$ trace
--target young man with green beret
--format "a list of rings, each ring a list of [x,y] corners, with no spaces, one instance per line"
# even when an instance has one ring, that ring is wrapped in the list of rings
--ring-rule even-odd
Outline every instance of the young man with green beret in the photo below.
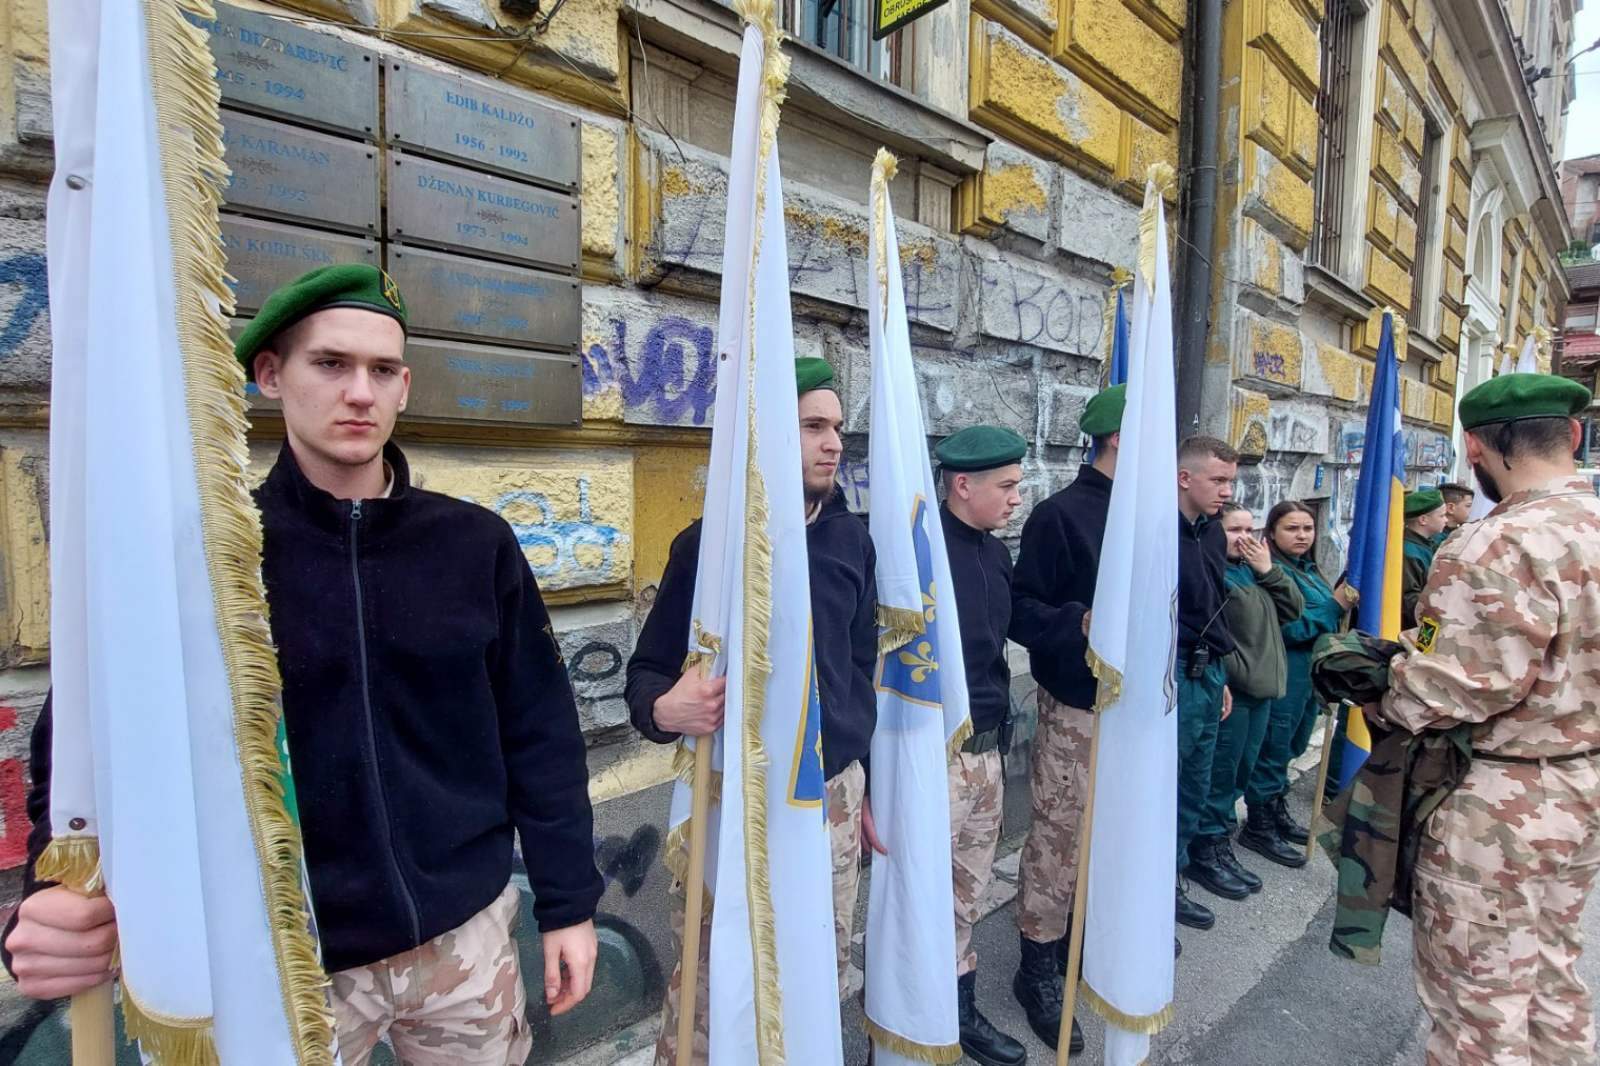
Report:
[[[298,799],[311,899],[331,990],[340,1055],[345,1064],[364,1064],[385,1036],[406,1064],[522,1063],[532,1049],[515,930],[520,892],[511,882],[514,837],[520,837],[543,943],[545,999],[560,1014],[587,996],[597,953],[593,917],[603,886],[595,866],[584,743],[570,686],[538,587],[510,526],[485,508],[411,486],[406,458],[390,439],[409,392],[405,303],[393,280],[373,266],[351,265],[316,269],[274,293],[236,342],[236,356],[264,395],[281,403],[287,442],[255,497],[263,525],[262,572],[283,685],[282,704]],[[26,900],[5,943],[24,993],[54,995],[64,990],[33,979],[59,972],[49,957],[79,955],[62,935],[64,890],[46,888]],[[49,718],[41,716],[44,744],[35,733],[35,794],[48,791]]]
[[[866,776],[862,762],[868,755],[877,717],[873,677],[877,656],[875,553],[866,524],[848,510],[835,480],[842,451],[842,410],[830,366],[820,358],[796,359],[802,481],[808,521],[807,541],[817,684],[822,716],[821,740],[832,851],[837,970],[842,990],[848,968],[863,842],[881,851],[865,798]],[[675,743],[681,735],[706,736],[720,728],[724,715],[725,679],[703,679],[696,670],[685,670],[702,524],[698,519],[675,538],[653,604],[628,663],[625,696],[634,728],[653,743]],[[698,1064],[707,1058],[709,912],[702,925],[693,1058]],[[660,1066],[675,1064],[681,969],[675,968],[668,989],[655,1061]],[[682,886],[674,886],[674,925],[681,944],[683,913]]]
[[[1008,548],[992,534],[1006,526],[1022,499],[1018,491],[1027,444],[1015,431],[981,424],[944,438],[935,449],[945,491],[941,518],[959,620],[973,734],[950,758],[948,776],[954,889],[960,1043],[965,1054],[984,1066],[1020,1066],[1028,1058],[1023,1045],[995,1027],[977,1008],[975,996],[977,955],[971,944],[973,926],[980,916],[983,897],[990,884],[1003,815],[1004,779],[1002,755],[1009,745],[1010,676],[1006,652],[1012,612],[1012,560]]]
[[[1126,388],[1120,384],[1101,391],[1086,403],[1078,427],[1094,444],[1094,459],[1080,466],[1076,480],[1037,505],[1024,525],[1014,578],[1011,637],[1029,650],[1031,672],[1037,684],[1038,720],[1030,770],[1031,824],[1020,858],[1017,909],[1021,956],[1012,989],[1036,1035],[1051,1048],[1057,1047],[1073,897],[1076,885],[1079,834],[1087,797],[1093,708],[1097,684],[1086,659],[1088,630],[1113,479],[1116,469]],[[1069,1051],[1081,1050],[1084,1035],[1075,1017]]]
[[[1425,1054],[1429,1063],[1577,1063],[1595,1060],[1594,1008],[1579,972],[1582,915],[1600,863],[1600,586],[1600,500],[1573,460],[1589,390],[1565,377],[1524,373],[1499,376],[1467,393],[1458,405],[1468,460],[1495,509],[1450,538],[1439,550],[1418,605],[1419,625],[1400,636],[1406,651],[1391,661],[1388,691],[1380,704],[1367,705],[1368,716],[1416,733],[1472,723],[1473,759],[1464,779],[1431,816],[1414,864],[1413,925],[1415,982],[1433,1026]]]
[[[1415,609],[1434,558],[1437,545],[1436,539],[1445,529],[1447,515],[1445,499],[1438,489],[1427,488],[1405,493],[1403,506],[1405,519],[1403,541],[1401,628],[1416,624]]]

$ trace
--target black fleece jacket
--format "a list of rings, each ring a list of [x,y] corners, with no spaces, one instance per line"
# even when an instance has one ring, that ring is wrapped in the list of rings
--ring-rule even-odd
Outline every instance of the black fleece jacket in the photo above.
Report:
[[[1091,465],[1083,464],[1075,481],[1037,505],[1024,525],[1014,576],[1011,637],[1029,650],[1032,676],[1060,703],[1091,710],[1098,686],[1086,661],[1087,639],[1082,630],[1082,618],[1093,606],[1100,554],[1113,481]]]
[[[1012,611],[1012,559],[1006,546],[990,533],[973,528],[952,514],[946,505],[940,512],[956,601],[973,731],[979,734],[999,727],[1006,719],[1010,706],[1010,674],[1005,652]]]
[[[1226,538],[1220,519],[1203,516],[1191,523],[1180,511],[1178,518],[1179,527],[1178,642],[1180,651],[1186,654],[1203,641],[1211,650],[1214,662],[1233,651],[1235,644],[1223,609],[1227,598],[1225,585],[1226,557]]]
[[[391,443],[384,452],[395,478],[389,498],[341,501],[306,480],[287,446],[256,496],[264,530],[263,576],[283,683],[282,699],[312,896],[326,969],[333,972],[394,956],[458,926],[491,903],[510,878],[514,832],[520,836],[540,930],[563,928],[592,918],[604,887],[595,865],[585,752],[573,696],[537,584],[508,523],[482,507],[410,486],[405,456]],[[42,714],[36,735],[32,811],[48,808],[48,715]],[[49,833],[31,835],[29,875]]]
[[[842,495],[836,492],[807,530],[814,655],[822,717],[821,735],[825,778],[831,779],[852,763],[867,758],[877,715],[873,678],[877,654],[875,552],[865,523],[846,508]],[[642,735],[657,743],[673,743],[679,735],[658,729],[653,718],[654,703],[680,678],[688,646],[702,523],[698,519],[676,537],[652,607],[628,663],[625,697],[633,724]]]

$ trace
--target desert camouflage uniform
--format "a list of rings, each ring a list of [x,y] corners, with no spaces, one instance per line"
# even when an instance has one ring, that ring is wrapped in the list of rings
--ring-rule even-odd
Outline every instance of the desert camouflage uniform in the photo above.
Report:
[[[1567,1064],[1593,1061],[1594,1033],[1590,995],[1575,970],[1582,944],[1579,918],[1600,861],[1600,756],[1562,759],[1600,751],[1600,500],[1587,479],[1572,477],[1507,497],[1488,518],[1457,533],[1441,548],[1419,603],[1420,627],[1401,638],[1409,653],[1394,660],[1382,714],[1412,731],[1473,722],[1475,759],[1463,783],[1430,818],[1418,858],[1413,903],[1416,978],[1420,996],[1434,1023],[1426,1056],[1429,1064]]]
[[[1033,744],[1030,783],[1032,821],[1020,858],[1017,916],[1020,933],[1032,942],[1045,943],[1062,939],[1068,932],[1077,872],[1080,827],[1087,798],[1089,760],[1093,723],[1091,712],[1060,703],[1041,687],[1038,691],[1038,725]]]
[[[852,931],[859,886],[861,852],[860,837],[861,813],[866,781],[865,772],[860,763],[853,763],[826,783],[826,803],[831,843],[838,980],[842,994],[850,958]],[[711,900],[705,900],[700,942],[692,1063],[707,1064],[709,1057],[708,972],[709,968]],[[678,1014],[682,979],[680,964],[674,967],[663,1006],[662,1025],[655,1051],[654,1066],[676,1066]],[[685,906],[682,884],[673,884],[671,916],[675,953],[681,957]]]
[[[993,876],[993,863],[1003,819],[1003,772],[1001,755],[997,749],[977,754],[957,750],[949,762],[948,781],[950,804],[957,970],[957,977],[976,970],[977,954],[971,947],[972,928],[981,915],[981,903]]]
[[[344,1066],[366,1066],[377,1044],[387,1035],[398,1061],[409,1066],[501,1066],[526,1062],[533,1041],[525,1017],[525,994],[514,933],[520,900],[517,886],[509,885],[494,902],[461,926],[397,956],[332,974],[332,995],[340,1057]]]

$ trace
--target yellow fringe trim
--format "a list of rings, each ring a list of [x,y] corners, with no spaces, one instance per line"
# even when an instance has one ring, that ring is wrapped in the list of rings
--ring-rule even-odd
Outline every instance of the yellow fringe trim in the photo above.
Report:
[[[674,777],[692,787],[693,782],[695,754],[694,750],[680,741],[674,753],[672,771]],[[709,779],[711,784],[708,802],[712,804],[720,804],[722,796],[722,773],[712,768]],[[702,737],[700,742],[711,743],[711,737]]]
[[[1100,376],[1100,386],[1103,390],[1109,383],[1115,339],[1115,310],[1118,293],[1130,285],[1133,275],[1123,267],[1117,267],[1112,270],[1112,283],[1107,295],[1103,312],[1102,332],[1106,339],[1105,351]]]
[[[864,1016],[862,1026],[874,1045],[902,1057],[935,1064],[950,1064],[960,1062],[963,1053],[959,1043],[946,1045],[927,1045],[918,1043],[886,1029]]]
[[[1166,1027],[1175,1017],[1175,1005],[1170,1002],[1161,1010],[1154,1014],[1141,1016],[1128,1014],[1114,1007],[1093,990],[1086,982],[1081,982],[1080,989],[1084,1002],[1109,1023],[1126,1031],[1148,1035],[1154,1035]]]
[[[165,1066],[218,1066],[220,1060],[214,1042],[212,1018],[181,1018],[145,1009],[124,980],[122,986],[122,1006],[126,1039],[131,1044],[136,1044],[149,1061]]]
[[[35,875],[38,880],[56,882],[85,896],[102,894],[104,887],[103,872],[101,868],[98,838],[93,836],[54,837],[36,862]]]
[[[1155,283],[1156,239],[1156,225],[1163,195],[1173,187],[1175,176],[1172,166],[1164,162],[1156,162],[1148,168],[1145,200],[1141,211],[1139,223],[1140,241],[1139,270],[1144,279],[1147,292],[1153,292]]]
[[[1086,651],[1086,659],[1093,675],[1099,681],[1093,710],[1098,713],[1114,705],[1121,698],[1123,678],[1121,672],[1103,660],[1091,648]]]
[[[234,309],[217,215],[229,171],[224,162],[219,92],[207,34],[184,18],[185,11],[207,22],[216,17],[210,0],[147,0],[144,10],[173,259],[179,345],[182,353],[206,553],[220,640],[232,691],[235,739],[241,767],[244,798],[260,866],[285,1015],[297,1058],[303,1066],[332,1066],[333,1020],[327,998],[327,980],[308,924],[299,829],[287,811],[276,742],[281,688],[260,573],[261,525],[244,477],[248,459],[243,373],[233,354],[227,319]],[[180,1042],[178,1056],[156,1056],[163,1062],[188,1062]]]
[[[906,644],[911,640],[926,633],[926,617],[921,609],[900,608],[879,604],[876,609],[876,623],[880,630],[878,641],[878,655],[883,655]]]
[[[969,717],[961,722],[947,741],[947,759],[952,758],[965,742],[972,737],[974,730],[972,721]]]
[[[874,157],[869,188],[873,215],[873,241],[878,253],[876,270],[881,303],[880,314],[887,317],[889,294],[888,274],[889,252],[887,243],[888,183],[897,173],[898,165],[897,157],[881,146]],[[883,650],[880,640],[880,655]]]

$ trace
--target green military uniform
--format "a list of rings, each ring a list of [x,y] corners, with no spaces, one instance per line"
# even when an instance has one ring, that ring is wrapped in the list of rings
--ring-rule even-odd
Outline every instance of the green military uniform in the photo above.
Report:
[[[1418,598],[1423,590],[1437,547],[1433,540],[1406,528],[1403,541],[1401,628],[1408,628],[1418,623],[1414,613]],[[1413,519],[1430,513],[1445,506],[1443,496],[1435,489],[1425,489],[1405,494],[1405,519],[1408,523]]]

